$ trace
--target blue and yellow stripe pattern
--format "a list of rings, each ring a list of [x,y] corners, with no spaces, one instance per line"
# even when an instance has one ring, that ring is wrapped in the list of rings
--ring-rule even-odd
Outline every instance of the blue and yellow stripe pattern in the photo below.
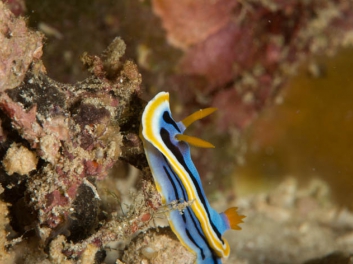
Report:
[[[229,229],[240,229],[237,224],[241,223],[244,216],[238,215],[235,207],[230,208],[223,213],[216,212],[210,205],[203,190],[200,177],[191,157],[189,144],[209,148],[214,145],[200,139],[183,134],[187,127],[195,121],[200,119],[214,112],[216,108],[209,108],[198,111],[180,122],[175,122],[172,117],[169,102],[169,93],[163,92],[159,92],[147,105],[142,116],[142,131],[141,135],[144,145],[146,156],[158,190],[161,195],[164,204],[169,204],[174,201],[187,202],[192,201],[182,214],[177,210],[172,210],[167,213],[169,222],[173,231],[184,246],[190,251],[197,255],[197,264],[221,263],[221,258],[228,256],[230,252],[229,243],[221,237],[225,231]]]

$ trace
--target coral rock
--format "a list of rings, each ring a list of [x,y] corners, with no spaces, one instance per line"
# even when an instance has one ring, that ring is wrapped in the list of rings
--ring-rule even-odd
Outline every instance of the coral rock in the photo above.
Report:
[[[35,170],[37,165],[38,159],[37,155],[33,152],[29,150],[25,147],[24,146],[13,143],[9,149],[8,149],[4,158],[2,162],[5,169],[8,174],[8,175],[12,175],[13,173],[17,173],[21,175],[28,175],[31,171]]]
[[[2,91],[16,87],[23,80],[21,80],[25,75],[30,64],[35,60],[35,61],[39,60],[42,54],[42,34],[28,30],[26,26],[24,18],[15,18],[14,14],[9,10],[5,8],[4,3],[0,1],[0,63],[0,91]]]

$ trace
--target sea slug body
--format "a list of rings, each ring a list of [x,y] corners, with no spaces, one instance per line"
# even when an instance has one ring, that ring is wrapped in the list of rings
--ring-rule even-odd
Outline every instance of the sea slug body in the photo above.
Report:
[[[175,122],[172,117],[169,104],[169,93],[164,92],[160,92],[148,103],[143,113],[141,122],[142,126],[141,137],[143,141],[146,155],[157,189],[161,195],[163,204],[169,204],[174,201],[183,202],[191,202],[181,214],[178,210],[170,210],[167,214],[170,225],[173,231],[183,245],[197,256],[197,263],[201,264],[222,263],[221,258],[228,257],[230,252],[230,248],[228,242],[221,236],[229,229],[240,229],[239,224],[245,216],[238,215],[235,207],[230,208],[223,213],[219,213],[211,207],[205,195],[199,174],[191,158],[190,149],[190,144],[196,146],[210,148],[214,145],[200,139],[183,134],[186,128],[194,122],[214,112],[216,108],[209,108],[198,111],[186,118],[180,122]]]

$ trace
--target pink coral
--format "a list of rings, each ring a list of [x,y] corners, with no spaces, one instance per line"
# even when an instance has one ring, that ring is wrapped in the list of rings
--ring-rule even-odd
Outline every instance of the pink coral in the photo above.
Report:
[[[167,30],[169,42],[178,47],[185,49],[204,40],[228,24],[232,17],[232,9],[239,4],[234,0],[181,0],[177,1],[169,0],[153,0],[153,6],[154,12],[162,18],[163,26]]]

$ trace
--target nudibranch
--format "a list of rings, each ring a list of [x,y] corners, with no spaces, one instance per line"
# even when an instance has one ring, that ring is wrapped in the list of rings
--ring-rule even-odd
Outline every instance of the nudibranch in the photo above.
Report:
[[[221,258],[228,257],[230,250],[228,242],[222,237],[223,233],[229,229],[242,229],[237,225],[242,223],[243,216],[237,214],[236,207],[230,208],[223,213],[219,213],[211,207],[205,195],[199,174],[191,158],[190,145],[207,148],[213,148],[212,144],[197,138],[183,134],[187,127],[195,121],[205,117],[214,112],[216,108],[209,108],[197,111],[180,122],[175,122],[172,117],[169,102],[169,93],[159,92],[146,106],[142,116],[142,130],[141,134],[147,158],[157,189],[161,196],[163,204],[169,204],[174,201],[190,203],[181,214],[178,210],[171,210],[167,212],[169,223],[173,231],[184,246],[196,255],[198,264],[222,263]]]

